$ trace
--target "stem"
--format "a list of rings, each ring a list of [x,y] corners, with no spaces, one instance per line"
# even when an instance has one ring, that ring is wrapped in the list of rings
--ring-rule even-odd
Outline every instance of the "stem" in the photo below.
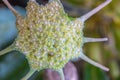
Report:
[[[109,68],[106,67],[92,60],[86,56],[82,53],[81,54],[80,58],[89,63],[103,70],[108,71],[109,71]]]
[[[1,51],[0,52],[0,56],[5,54],[13,50],[15,50],[15,43],[12,44],[8,47]]]
[[[20,80],[27,80],[33,75],[36,70],[30,69],[30,70],[25,77],[24,77]]]
[[[12,7],[8,1],[9,0],[3,0],[3,1],[6,5],[13,13],[16,17],[17,16],[19,15],[17,11]]]
[[[60,75],[61,80],[65,80],[65,78],[64,74],[63,69],[59,69],[61,70],[58,70],[58,72]]]
[[[83,20],[81,21],[84,22],[92,16],[103,8],[111,2],[113,0],[107,0],[101,4],[97,7],[92,10],[81,17],[77,19]]]
[[[108,38],[89,38],[85,37],[84,39],[84,43],[93,42],[99,42],[108,41]]]

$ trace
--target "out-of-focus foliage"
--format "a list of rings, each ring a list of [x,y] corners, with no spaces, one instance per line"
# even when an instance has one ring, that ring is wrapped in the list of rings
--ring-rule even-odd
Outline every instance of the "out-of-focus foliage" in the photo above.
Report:
[[[105,72],[98,69],[97,69],[89,64],[85,63],[84,68],[84,74],[83,79],[86,80],[120,80],[120,46],[120,9],[119,11],[120,5],[120,1],[118,0],[112,0],[112,2],[107,6],[96,14],[89,19],[85,24],[84,35],[86,36],[93,37],[108,37],[109,39],[109,41],[104,43],[89,43],[84,46],[84,48],[86,55],[87,55],[93,59],[109,67],[110,69],[110,71],[109,72]],[[97,6],[101,3],[105,1],[106,0],[100,0],[102,1],[96,0],[66,0],[71,4],[73,5],[74,3],[74,7],[79,8],[77,7],[81,7],[85,9],[85,12],[89,11],[96,7]],[[80,13],[82,13],[81,11]],[[81,4],[83,5],[80,5]]]
[[[24,77],[26,70],[27,72],[27,66],[28,68],[27,61],[25,59],[24,55],[23,55],[16,51],[11,51],[13,52],[9,52],[8,54],[0,56],[0,80],[13,80],[20,79],[23,75]],[[13,42],[17,35],[17,30],[15,26],[15,22],[16,18],[15,17],[9,9],[5,8],[0,8],[0,50],[4,49],[5,47],[9,45]],[[16,7],[16,8],[22,15],[25,14],[25,10],[19,7]]]
[[[120,80],[120,36],[120,9],[119,11],[120,5],[120,0],[113,0],[111,3],[95,15],[90,18],[85,24],[84,35],[90,37],[109,37],[109,41],[108,42],[100,43],[89,43],[84,46],[84,51],[88,56],[102,64],[105,65],[110,68],[110,71],[108,72],[103,71],[85,62],[82,62],[85,64],[79,64],[79,66],[83,66],[82,69],[78,69],[81,75],[79,80]],[[0,80],[17,80],[24,76],[27,72],[29,68],[28,65],[27,61],[25,58],[25,56],[20,53],[16,51],[13,51],[9,53],[0,57]],[[11,12],[7,9],[2,7],[0,7],[0,50],[4,49],[7,46],[12,43],[17,34],[17,32],[15,26],[15,18]],[[70,16],[81,16],[82,14],[87,12],[91,10],[97,6],[101,3],[105,1],[106,0],[62,0],[63,3],[67,12]],[[17,8],[18,12],[19,10],[21,14],[25,14],[25,12],[23,9]],[[36,80],[38,79],[36,76]],[[42,0],[38,0],[40,1]]]
[[[15,17],[9,9],[5,8],[0,8],[0,48],[1,50],[3,46],[6,45],[6,42],[11,42],[14,38],[15,40],[15,38],[17,35],[17,31],[15,23],[16,18]],[[25,14],[25,10],[19,7],[16,7],[16,8],[23,16]]]
[[[112,2],[102,10],[86,22],[86,28],[84,30],[84,34],[87,36],[102,37],[106,37],[106,35],[109,39],[109,41],[103,44],[93,43],[86,44],[85,49],[86,53],[93,59],[109,67],[110,69],[111,70],[107,73],[102,71],[100,71],[87,64],[85,64],[84,77],[85,80],[116,80],[120,80],[120,63],[119,65],[120,59],[120,11],[119,9],[120,5],[120,1],[118,0],[112,0]],[[105,0],[100,1],[96,0],[93,0],[90,9],[91,9],[99,4]],[[100,76],[103,75],[105,76]],[[94,4],[95,3],[97,4]],[[89,10],[89,7],[88,8]],[[86,77],[87,76],[89,77]],[[92,79],[89,79],[90,78]],[[96,79],[97,78],[99,79]]]

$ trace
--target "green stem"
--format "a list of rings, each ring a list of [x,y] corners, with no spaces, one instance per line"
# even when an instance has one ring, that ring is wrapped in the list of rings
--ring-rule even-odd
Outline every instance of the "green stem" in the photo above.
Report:
[[[63,69],[59,69],[61,70],[58,70],[58,72],[60,75],[61,80],[65,80]]]
[[[15,50],[15,43],[12,44],[8,47],[1,51],[0,52],[0,56],[5,54],[13,50]]]
[[[24,77],[20,80],[27,80],[33,75],[36,70],[32,69],[30,69],[30,70],[25,77]]]

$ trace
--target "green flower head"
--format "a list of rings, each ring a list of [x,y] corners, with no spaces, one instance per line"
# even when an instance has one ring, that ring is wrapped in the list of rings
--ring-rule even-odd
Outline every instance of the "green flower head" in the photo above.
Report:
[[[37,70],[37,71],[49,68],[55,70],[59,72],[61,76],[61,79],[64,80],[63,70],[62,69],[67,62],[76,58],[80,58],[104,70],[108,71],[108,68],[105,67],[93,61],[84,55],[82,49],[83,44],[88,42],[105,41],[108,39],[106,38],[98,39],[92,38],[88,38],[83,36],[83,34],[84,22],[90,17],[109,3],[112,1],[110,0],[108,0],[103,3],[99,6],[98,7],[79,18],[71,18],[66,14],[62,5],[60,1],[58,0],[49,0],[49,2],[45,5],[40,5],[34,0],[29,0],[28,4],[26,8],[26,13],[27,13],[25,17],[21,16],[8,2],[7,0],[3,0],[4,2],[11,10],[15,15],[17,19],[16,22],[16,26],[18,30],[18,35],[13,44],[4,50],[0,52],[2,54],[7,52],[11,50],[17,50],[23,53],[26,57],[29,63],[31,69],[27,76],[23,79],[27,80],[25,79],[29,78],[28,75]]]

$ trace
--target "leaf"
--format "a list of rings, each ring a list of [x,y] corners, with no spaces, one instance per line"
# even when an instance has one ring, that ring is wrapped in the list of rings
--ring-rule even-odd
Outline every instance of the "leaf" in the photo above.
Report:
[[[15,17],[11,11],[7,8],[0,8],[0,50],[4,48],[3,47],[7,45],[7,42],[12,42],[15,38],[17,35],[17,31],[15,23],[16,18]],[[23,15],[25,15],[25,10],[24,9],[19,7],[15,7],[17,11],[21,13]]]

